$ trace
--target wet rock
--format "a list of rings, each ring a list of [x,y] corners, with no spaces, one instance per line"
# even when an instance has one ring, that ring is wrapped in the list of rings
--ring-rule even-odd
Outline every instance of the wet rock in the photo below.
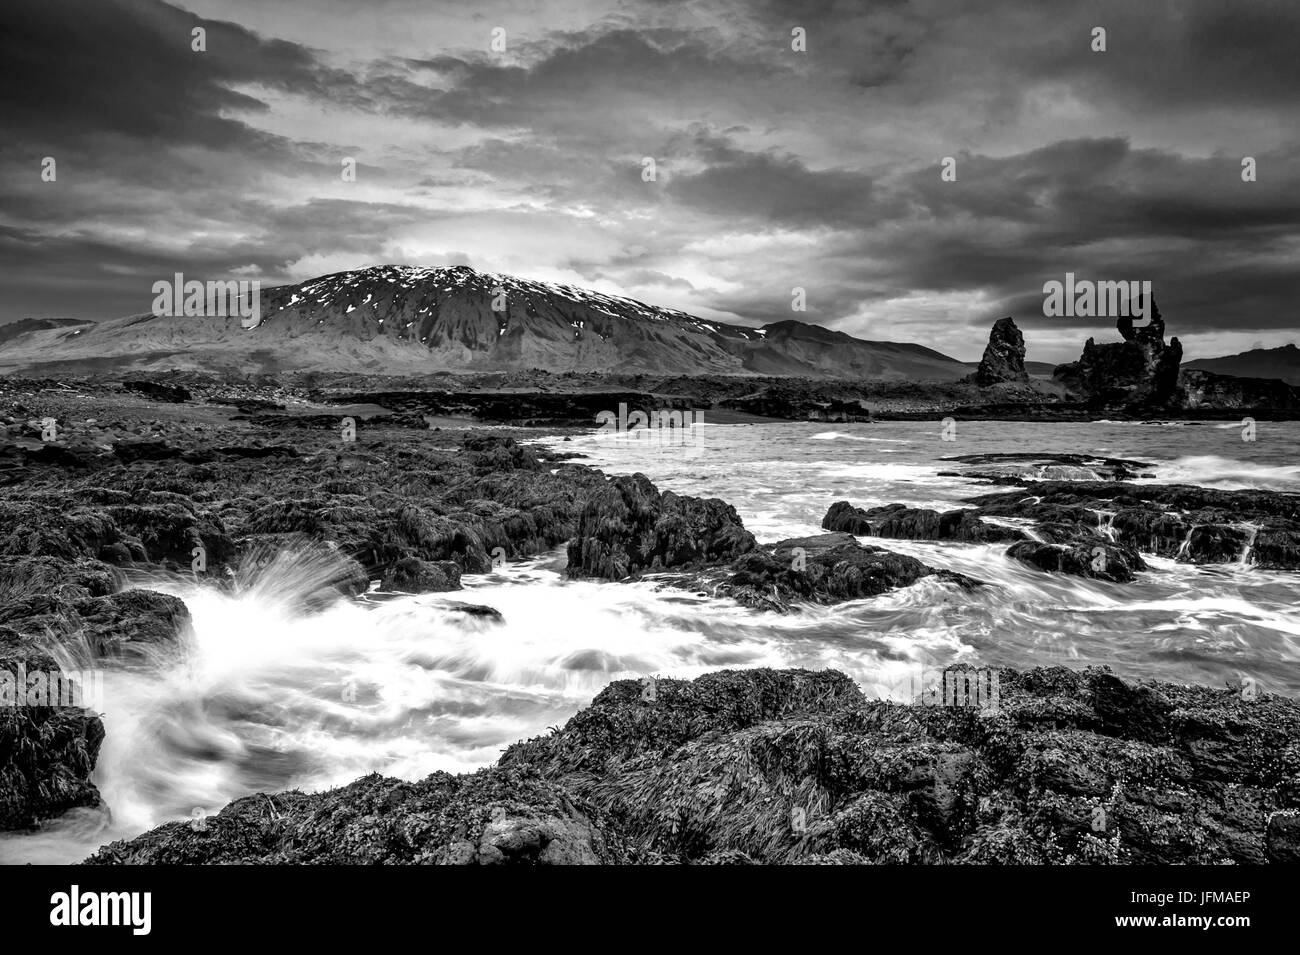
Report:
[[[1141,477],[1153,477],[1155,465],[1148,462],[1077,453],[1002,452],[953,456],[944,459],[964,466],[960,470],[940,472],[940,476],[956,476],[968,479],[980,478],[996,483],[1011,483],[1029,485],[1035,481],[1127,481]]]
[[[667,584],[731,599],[751,608],[780,613],[795,611],[801,603],[830,604],[876,596],[930,577],[966,588],[981,586],[981,582],[957,573],[933,568],[916,559],[877,547],[860,545],[854,536],[844,532],[780,541],[748,553],[727,564],[707,568],[699,572],[665,578]]]
[[[103,724],[99,717],[81,708],[59,707],[9,706],[0,706],[0,831],[29,828],[78,807],[94,807],[100,805],[100,795],[90,780],[104,736]],[[7,669],[0,649],[0,674]]]
[[[1077,528],[1073,535],[1054,534],[1053,541],[1059,543],[1072,536],[1083,550],[1096,546],[1090,537],[1103,535],[1108,526],[1115,536],[1099,542],[1197,564],[1230,563],[1254,564],[1272,569],[1300,569],[1300,495],[1264,490],[1229,491],[1181,485],[1137,485],[1118,482],[1041,482],[1028,491],[1007,492],[970,498],[978,514],[1025,518]],[[1111,515],[1108,525],[1102,518],[1108,511]],[[1025,547],[1019,553],[1032,553],[1034,549]]]
[[[1263,569],[1293,569],[1300,568],[1300,526],[1289,522],[1265,521],[1253,539],[1253,545],[1247,555],[1248,560]]]
[[[1178,557],[1180,561],[1192,563],[1225,563],[1237,561],[1245,555],[1246,548],[1255,536],[1255,532],[1247,527],[1219,524],[1198,524],[1192,527],[1186,539],[1186,543]]]
[[[1133,582],[1138,571],[1146,570],[1147,566],[1135,549],[1114,544],[1096,537],[1075,539],[1067,543],[1044,542],[1027,540],[1011,545],[1005,556],[1042,570],[1122,583]]]
[[[832,505],[823,519],[822,526],[831,531],[844,531],[862,536],[871,535],[895,539],[956,541],[968,543],[983,543],[1022,540],[1026,536],[1019,529],[985,523],[973,509],[959,509],[943,512],[895,503],[865,510],[855,507],[845,500]]]
[[[591,492],[579,518],[576,537],[568,544],[568,572],[571,577],[590,576],[615,581],[653,570],[717,564],[753,550],[757,544],[751,534],[745,530],[733,507],[720,500],[677,496],[670,492],[662,494],[643,474],[616,478]]]
[[[409,593],[440,592],[460,589],[460,566],[453,561],[428,562],[415,557],[407,557],[396,562],[385,572],[380,588],[387,591],[399,591]]]
[[[158,650],[171,648],[188,632],[191,625],[189,610],[180,598],[141,589],[130,589],[106,596],[90,598],[77,604],[75,608],[79,617],[78,626],[88,646],[99,656],[125,656],[148,657]]]
[[[159,563],[170,560],[188,569],[195,558],[195,549],[201,547],[207,567],[214,568],[230,563],[236,552],[236,545],[219,515],[205,514],[184,495],[169,496],[154,491],[144,502],[110,507],[107,512],[121,536],[139,542],[146,552],[148,560]]]
[[[499,610],[489,606],[450,601],[441,605],[443,609],[453,612],[462,614],[472,619],[500,624],[505,622],[504,617]]]
[[[104,728],[99,716],[82,706],[90,701],[84,674],[65,674],[43,638],[0,624],[0,831],[28,828],[75,808],[99,806],[101,796],[90,780],[104,736]],[[27,577],[29,587],[40,578]],[[0,579],[0,591],[6,583]]]
[[[128,566],[134,561],[131,551],[123,542],[116,542],[102,547],[98,557],[104,562],[118,566]]]

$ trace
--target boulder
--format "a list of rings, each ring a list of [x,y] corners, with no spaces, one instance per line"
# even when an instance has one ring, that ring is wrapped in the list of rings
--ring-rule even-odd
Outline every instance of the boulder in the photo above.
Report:
[[[1041,570],[1122,583],[1134,581],[1137,571],[1146,570],[1147,566],[1135,549],[1114,544],[1094,536],[1077,538],[1065,543],[1025,540],[1012,545],[1006,552],[1006,556]]]
[[[383,590],[413,593],[454,591],[461,588],[460,580],[461,572],[460,566],[453,561],[428,562],[415,557],[407,557],[399,560],[390,566],[383,576],[381,586]]]
[[[575,538],[568,544],[568,573],[570,577],[590,576],[608,580],[619,580],[651,571],[704,566],[723,562],[749,552],[757,546],[752,534],[745,530],[734,508],[720,500],[679,496],[670,492],[662,494],[643,474],[617,477],[592,491],[580,515]]]
[[[937,570],[912,557],[861,544],[849,533],[837,533],[787,540],[747,553],[724,567],[722,574],[706,573],[689,582],[694,588],[706,588],[716,596],[728,597],[750,607],[783,613],[791,611],[797,603],[831,604],[877,596],[931,577],[967,588],[979,586],[980,582],[953,572]]]
[[[833,503],[823,519],[821,527],[834,531],[844,531],[862,536],[872,535],[889,538],[915,540],[938,540],[979,543],[1023,540],[1026,535],[1018,529],[984,522],[974,509],[957,509],[941,512],[932,509],[916,508],[896,503],[864,510],[853,506],[847,501]]]

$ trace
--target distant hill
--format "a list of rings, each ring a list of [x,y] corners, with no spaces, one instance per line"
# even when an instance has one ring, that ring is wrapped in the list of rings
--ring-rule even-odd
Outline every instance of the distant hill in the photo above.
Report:
[[[970,372],[965,364],[919,344],[866,341],[800,321],[781,321],[757,328],[710,321],[681,312],[579,288],[479,272],[467,267],[427,268],[382,265],[261,291],[262,322],[245,329],[238,317],[162,317],[146,314],[87,325],[36,324],[10,334],[0,345],[0,371],[63,373],[174,369],[269,373],[313,370],[405,375],[444,371],[508,371],[529,370],[653,374],[739,374],[882,380],[957,380]]]
[[[1294,343],[1269,349],[1256,349],[1229,356],[1183,362],[1182,367],[1239,377],[1246,377],[1266,379],[1279,379],[1293,385],[1300,385],[1300,351]]]
[[[32,332],[81,326],[93,324],[82,320],[67,318],[28,318],[0,326],[0,346],[6,342],[17,339]]]

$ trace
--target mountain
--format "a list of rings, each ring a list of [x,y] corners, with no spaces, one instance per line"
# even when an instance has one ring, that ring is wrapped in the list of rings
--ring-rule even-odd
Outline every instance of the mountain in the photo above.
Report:
[[[1182,367],[1232,376],[1268,379],[1279,379],[1291,385],[1300,385],[1300,351],[1294,343],[1271,349],[1255,349],[1237,354],[1218,358],[1200,359],[1184,362]]]
[[[4,325],[0,325],[0,344],[13,340],[32,332],[60,328],[66,328],[90,325],[94,323],[81,320],[68,318],[27,318]]]
[[[921,345],[867,341],[799,321],[783,321],[756,328],[709,321],[681,312],[579,288],[479,272],[467,267],[427,268],[379,266],[261,290],[262,321],[255,328],[244,328],[239,317],[160,317],[148,313],[74,328],[33,327],[0,345],[0,372],[89,373],[100,371],[184,369],[265,373],[314,370],[406,375],[443,371],[499,371],[520,370],[668,374],[742,374],[886,380],[955,380],[968,372],[964,364]]]

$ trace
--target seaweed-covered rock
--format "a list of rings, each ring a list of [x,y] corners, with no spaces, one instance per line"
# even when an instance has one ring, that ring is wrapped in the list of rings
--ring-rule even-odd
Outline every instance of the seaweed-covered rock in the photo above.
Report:
[[[453,561],[428,562],[415,557],[406,557],[395,562],[385,573],[381,586],[384,590],[414,593],[450,591],[460,589],[460,566]]]
[[[48,647],[32,636],[0,624],[0,831],[31,827],[74,808],[98,806],[100,795],[90,780],[104,736],[104,728],[100,717],[85,707],[94,688],[85,685],[93,673],[65,673]]]
[[[150,656],[159,648],[171,646],[187,632],[191,624],[189,609],[180,598],[141,589],[131,589],[105,596],[91,598],[76,605],[78,625],[87,645],[100,656]]]
[[[757,546],[752,534],[745,530],[733,507],[720,500],[684,497],[671,493],[661,493],[643,474],[616,478],[590,492],[579,519],[576,537],[568,544],[568,572],[570,576],[591,576],[614,581],[654,570],[717,564],[753,550]]]
[[[0,705],[0,831],[31,827],[78,807],[94,807],[100,804],[100,793],[90,780],[104,736],[104,728],[100,717],[80,707],[21,706]]]
[[[1211,864],[1295,861],[1300,803],[1300,702],[1262,694],[1248,701],[1232,690],[1122,681],[1106,668],[998,670],[998,707],[988,710],[867,700],[847,677],[833,671],[721,671],[690,680],[615,681],[561,728],[509,748],[496,766],[463,777],[437,773],[415,784],[371,776],[329,793],[247,797],[231,804],[200,830],[180,821],[98,851],[90,863],[409,862],[508,864],[660,862],[745,865],[759,863]]]
[[[330,864],[550,865],[615,863],[630,861],[618,838],[607,833],[603,818],[589,804],[526,768],[482,771],[462,777],[440,772],[413,783],[371,775],[344,787],[319,794],[254,795],[235,801],[198,827],[186,822],[171,823],[137,838],[107,845],[87,860],[88,864],[202,864],[225,863]]]

